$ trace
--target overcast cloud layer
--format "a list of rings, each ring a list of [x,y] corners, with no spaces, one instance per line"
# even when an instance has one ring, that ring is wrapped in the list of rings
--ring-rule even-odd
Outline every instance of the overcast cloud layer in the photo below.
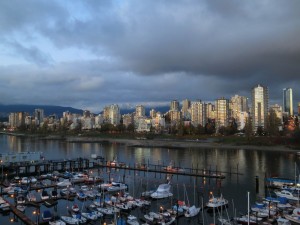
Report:
[[[222,96],[229,98],[236,93],[250,97],[251,88],[257,84],[262,84],[269,87],[271,103],[281,103],[283,87],[293,87],[295,102],[299,101],[300,61],[300,0],[254,0],[250,1],[230,0],[177,0],[168,1],[162,0],[114,0],[65,1],[31,0],[0,1],[0,104],[49,104],[75,107],[99,112],[104,105],[116,103],[121,105],[152,104],[164,104],[174,99],[182,100],[186,98],[193,100],[213,101]]]

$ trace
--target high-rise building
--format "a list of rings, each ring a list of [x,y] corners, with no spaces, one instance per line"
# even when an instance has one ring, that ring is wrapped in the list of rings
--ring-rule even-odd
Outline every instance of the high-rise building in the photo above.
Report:
[[[145,117],[145,107],[142,105],[137,105],[136,107],[135,116],[140,117]]]
[[[232,97],[231,98],[230,103],[229,108],[230,106],[230,116],[236,119],[237,119],[240,112],[249,112],[248,101],[247,97],[243,96],[236,95]]]
[[[283,118],[282,107],[280,105],[276,104],[275,105],[271,105],[269,110],[271,111],[272,109],[273,111],[276,115],[276,117],[280,120],[281,124],[283,122]]]
[[[170,107],[170,111],[179,111],[179,102],[176,100],[172,100],[174,101],[171,101]]]
[[[35,109],[34,116],[35,114],[34,118],[35,116],[35,121],[36,125],[38,125],[43,122],[44,118],[44,110],[42,109]]]
[[[110,105],[110,111],[109,115],[110,123],[114,125],[116,125],[120,124],[121,115],[120,114],[120,109],[118,105],[116,104],[112,104],[114,105]]]
[[[151,109],[150,112],[150,116],[151,118],[155,118],[156,117],[156,113],[157,113],[155,109]]]
[[[207,118],[211,119],[215,119],[215,105],[214,105],[211,103],[207,103],[206,108],[206,114]]]
[[[289,116],[293,116],[294,112],[293,114],[293,93],[291,88],[284,88],[283,91],[283,112],[287,113]]]
[[[187,99],[185,99],[184,101],[183,99],[182,106],[182,110],[181,108],[182,116],[184,119],[189,119],[190,117],[190,113],[191,101]]]
[[[205,126],[206,122],[206,104],[202,102],[200,101],[202,100],[198,100],[196,101],[191,103],[191,124],[192,122],[193,126],[197,126],[200,125]]]
[[[223,97],[216,100],[216,128],[218,129],[223,126],[225,126],[225,128],[228,124],[229,114],[229,100]]]
[[[260,127],[265,128],[266,126],[268,113],[269,109],[269,104],[268,106],[269,101],[268,88],[260,85],[258,85],[252,89],[252,105],[251,109],[252,125],[253,131],[256,132],[258,127]]]
[[[116,104],[111,104],[113,105],[106,106],[104,107],[103,112],[103,116],[104,122],[109,123],[115,125],[121,124],[120,123],[121,117],[120,113],[120,109],[118,105]]]
[[[230,113],[230,117],[234,118],[236,123],[237,123],[238,128],[241,129],[242,126],[243,128],[243,124],[241,124],[241,120],[244,120],[248,112],[249,112],[248,101],[247,97],[243,96],[236,95],[232,97],[231,96],[230,105],[229,103]],[[242,113],[242,112],[246,112],[247,113]],[[242,117],[244,118],[241,118]]]

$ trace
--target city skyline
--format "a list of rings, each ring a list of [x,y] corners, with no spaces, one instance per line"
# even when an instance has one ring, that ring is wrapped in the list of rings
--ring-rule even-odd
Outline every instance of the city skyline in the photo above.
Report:
[[[258,84],[269,87],[270,104],[282,104],[282,90],[289,87],[293,89],[294,110],[300,99],[300,91],[297,87],[300,80],[299,56],[300,52],[300,28],[300,1],[258,1],[244,2],[232,0],[225,3],[221,1],[198,1],[194,0],[166,2],[162,1],[54,1],[14,0],[0,2],[1,19],[0,90],[2,104],[29,104],[69,106],[99,113],[106,105],[117,104],[121,107],[141,105],[150,106],[169,105],[170,100],[177,99],[181,101],[185,99],[195,100],[200,99],[206,102],[212,102],[221,97],[229,98],[236,94],[251,98],[251,89]]]

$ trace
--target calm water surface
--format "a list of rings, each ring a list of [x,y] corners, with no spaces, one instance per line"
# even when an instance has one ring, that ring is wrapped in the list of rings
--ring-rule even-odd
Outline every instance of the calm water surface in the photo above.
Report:
[[[247,208],[247,192],[250,192],[250,198],[252,203],[270,193],[270,190],[266,190],[264,186],[264,180],[265,176],[277,176],[295,178],[295,165],[299,165],[299,159],[295,153],[272,151],[246,150],[242,148],[238,150],[231,149],[209,148],[188,148],[182,149],[134,147],[129,147],[116,143],[71,143],[55,140],[37,140],[12,136],[0,135],[0,152],[15,152],[38,151],[42,152],[46,159],[65,159],[81,157],[89,157],[93,154],[101,155],[108,160],[112,160],[116,156],[118,161],[125,162],[132,165],[136,163],[148,162],[154,164],[162,164],[167,165],[172,161],[177,165],[186,168],[192,168],[223,171],[226,178],[222,180],[197,178],[182,176],[172,176],[172,191],[175,198],[182,199],[189,202],[201,206],[202,202],[207,203],[209,192],[213,192],[216,195],[224,194],[222,195],[231,202],[227,212],[232,215],[234,211],[239,212],[246,212]],[[110,178],[116,181],[124,177],[129,186],[129,193],[137,197],[147,187],[154,189],[166,180],[166,174],[158,174],[141,172],[117,171],[112,170],[109,174],[106,170],[101,171],[93,171],[93,173],[98,173],[106,179]],[[213,220],[212,215],[206,213],[190,220],[184,218],[179,220],[177,224],[200,224],[204,219],[204,223],[209,225]],[[55,215],[67,215],[67,210],[75,202],[61,201],[56,209],[50,208]],[[9,214],[7,215],[0,215],[0,224],[22,224],[21,221],[10,222],[14,215]],[[170,199],[152,202],[152,209],[157,211],[160,206],[171,205]],[[34,208],[27,207],[26,214],[33,219],[37,217],[32,214]],[[258,176],[259,184],[259,189],[257,193],[255,176]],[[142,213],[137,209],[133,213],[138,216],[142,217]],[[77,202],[80,206],[84,207],[89,202]],[[41,211],[47,209],[42,206]],[[237,172],[242,175],[233,174]]]

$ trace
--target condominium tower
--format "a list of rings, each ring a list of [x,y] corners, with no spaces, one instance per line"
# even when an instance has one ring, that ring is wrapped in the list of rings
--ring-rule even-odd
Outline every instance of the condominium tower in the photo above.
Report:
[[[216,100],[216,127],[219,128],[223,126],[225,126],[225,128],[228,124],[229,114],[229,100],[223,97]]]
[[[293,93],[291,88],[284,88],[283,91],[283,112],[288,113],[288,115],[292,116],[293,114]]]
[[[254,132],[256,132],[258,127],[266,128],[264,127],[266,127],[268,112],[269,107],[268,105],[269,101],[268,88],[261,85],[258,85],[252,89],[252,106],[251,110],[252,122],[252,127]]]

